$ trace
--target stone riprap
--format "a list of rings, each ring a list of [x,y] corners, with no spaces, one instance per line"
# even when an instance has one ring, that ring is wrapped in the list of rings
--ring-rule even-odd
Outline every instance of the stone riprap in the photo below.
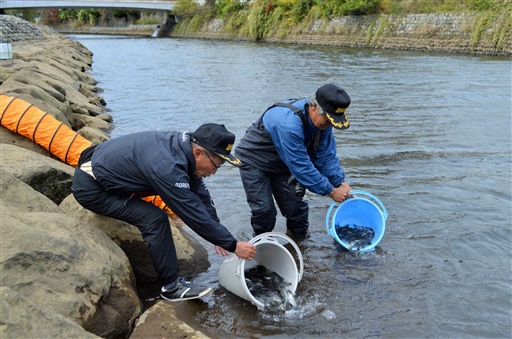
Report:
[[[97,215],[84,209],[75,201],[70,189],[74,168],[53,156],[44,148],[26,138],[0,126],[0,248],[1,291],[0,337],[37,338],[125,338],[130,336],[143,310],[143,304],[137,293],[137,284],[157,284],[157,277],[150,260],[149,253],[137,228],[119,221]],[[0,60],[0,72],[1,94],[22,99],[43,110],[90,141],[99,143],[109,139],[108,133],[112,117],[105,113],[106,102],[99,96],[95,81],[88,73],[92,66],[92,53],[79,43],[47,27],[31,24],[17,17],[0,15],[0,27],[1,41],[12,43],[12,59]],[[175,222],[171,220],[173,236],[183,274],[192,275],[205,271],[209,266],[207,252],[200,243]],[[194,331],[189,327],[183,326],[173,333],[181,337],[193,337]],[[158,306],[172,313],[173,307],[167,303]],[[180,323],[176,316],[172,323]],[[139,334],[144,336],[144,329]]]
[[[0,22],[0,41],[5,42],[25,41],[29,40],[32,41],[45,39],[44,38],[41,28],[32,25],[28,25],[24,24],[24,21],[15,17],[8,16],[4,16]]]

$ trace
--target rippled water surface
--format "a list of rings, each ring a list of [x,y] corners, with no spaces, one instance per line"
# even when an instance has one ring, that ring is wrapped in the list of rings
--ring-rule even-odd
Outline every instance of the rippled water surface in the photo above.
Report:
[[[512,337],[511,154],[511,61],[506,58],[321,47],[178,39],[156,39],[82,35],[71,37],[81,42],[94,53],[93,76],[98,82],[115,123],[112,137],[144,130],[193,130],[206,121],[223,123],[240,139],[253,121],[271,104],[283,99],[309,96],[325,82],[335,82],[344,87],[353,100],[348,112],[352,128],[335,132],[340,159],[352,188],[369,191],[381,199],[389,214],[385,235],[374,252],[363,254],[347,252],[326,233],[325,222],[331,199],[306,193],[310,205],[311,238],[299,244],[304,261],[304,275],[297,288],[298,307],[281,315],[261,313],[250,303],[228,292],[218,285],[218,272],[224,258],[215,254],[212,245],[203,242],[209,251],[211,269],[195,279],[205,281],[216,288],[205,300],[179,304],[180,314],[198,329],[212,337],[327,338],[354,337]],[[224,224],[240,239],[250,239],[249,211],[237,170],[226,165],[207,182]],[[284,220],[279,218],[275,231],[285,232]]]

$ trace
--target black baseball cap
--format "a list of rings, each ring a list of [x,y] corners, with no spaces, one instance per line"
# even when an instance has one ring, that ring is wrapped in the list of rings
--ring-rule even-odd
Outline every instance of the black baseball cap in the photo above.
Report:
[[[206,123],[197,128],[191,135],[191,141],[210,151],[235,166],[240,166],[241,162],[239,159],[230,153],[233,148],[235,140],[235,135],[227,130],[225,126],[221,124],[211,123]]]
[[[346,129],[350,127],[350,123],[345,112],[351,102],[349,95],[339,86],[332,84],[326,84],[317,89],[315,96],[318,103],[330,121],[334,128],[339,129]]]

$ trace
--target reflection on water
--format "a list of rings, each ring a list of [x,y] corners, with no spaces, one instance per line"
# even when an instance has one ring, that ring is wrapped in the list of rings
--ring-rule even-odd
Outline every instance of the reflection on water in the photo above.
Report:
[[[202,123],[212,121],[223,123],[240,138],[253,121],[269,106],[278,100],[308,96],[325,82],[336,82],[346,89],[353,101],[347,113],[352,123],[349,130],[335,132],[340,159],[352,188],[372,192],[383,202],[389,213],[385,235],[373,253],[347,252],[326,233],[325,219],[331,200],[306,192],[310,206],[311,238],[299,244],[306,269],[296,292],[297,308],[278,316],[258,312],[253,305],[219,287],[217,273],[224,258],[214,254],[213,245],[203,242],[210,253],[211,269],[198,277],[216,288],[205,300],[180,305],[182,315],[195,323],[197,328],[213,337],[329,338],[352,337],[511,337],[512,283],[511,260],[511,64],[507,58],[454,55],[435,55],[407,52],[178,39],[152,39],[97,36],[74,36],[94,53],[93,76],[98,81],[115,123],[113,137],[142,130],[193,130]],[[249,212],[237,169],[226,166],[207,181],[222,221],[240,239],[250,239]],[[285,232],[284,220],[280,217],[275,231]]]

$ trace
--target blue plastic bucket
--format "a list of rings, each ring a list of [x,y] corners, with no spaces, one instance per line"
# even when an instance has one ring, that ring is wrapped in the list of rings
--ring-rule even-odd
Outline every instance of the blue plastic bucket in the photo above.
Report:
[[[326,215],[326,225],[327,233],[337,241],[341,245],[345,248],[351,251],[358,250],[362,252],[372,251],[384,236],[388,214],[383,204],[377,197],[370,193],[360,190],[353,190],[350,192],[354,197],[346,200],[340,204],[335,210],[337,203],[333,201]],[[340,227],[346,226],[350,227],[361,226],[366,226],[372,228],[374,233],[370,243],[361,248],[355,248],[338,237],[336,230],[336,224]],[[373,199],[373,201],[359,195],[365,196]]]

